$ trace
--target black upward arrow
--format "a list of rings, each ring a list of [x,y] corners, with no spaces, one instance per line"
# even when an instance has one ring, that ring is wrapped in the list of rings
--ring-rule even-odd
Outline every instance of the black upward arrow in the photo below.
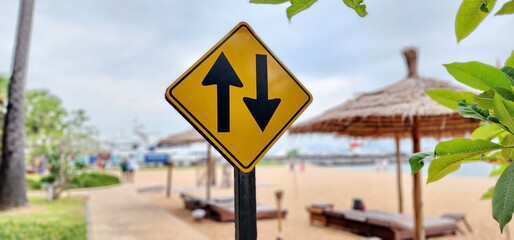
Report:
[[[242,87],[243,85],[239,78],[230,64],[223,52],[222,52],[204,79],[202,85],[206,86],[211,85],[217,85],[217,108],[218,132],[230,132],[230,95],[229,86]]]
[[[256,54],[256,80],[257,98],[253,99],[248,97],[243,98],[244,102],[262,131],[264,131],[275,111],[282,99],[268,99],[268,85],[267,62],[267,55],[262,55]]]

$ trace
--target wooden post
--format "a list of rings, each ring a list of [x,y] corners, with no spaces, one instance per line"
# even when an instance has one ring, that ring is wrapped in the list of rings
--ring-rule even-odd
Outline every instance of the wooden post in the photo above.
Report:
[[[397,167],[396,171],[397,179],[398,199],[398,205],[399,213],[403,213],[403,193],[402,172],[402,163],[401,154],[400,143],[400,139],[399,135],[395,135],[396,155],[396,167]]]
[[[212,147],[209,143],[208,147],[208,151],[210,167],[210,171],[211,177],[210,184],[213,186],[217,185],[216,184],[216,164],[215,160],[212,156]]]
[[[235,240],[257,240],[256,208],[256,196],[255,173],[255,169],[247,173],[245,173],[234,167],[234,177],[235,215]]]
[[[172,174],[172,170],[173,164],[171,161],[167,163],[167,178],[166,193],[166,197],[169,198],[170,198],[171,194],[171,190]]]
[[[277,216],[278,232],[280,233],[282,229],[282,225],[281,222],[282,218],[281,209],[281,200],[283,196],[283,192],[282,190],[279,190],[275,191],[275,192],[277,207]]]
[[[423,225],[422,199],[422,175],[420,170],[413,176],[413,194],[414,216],[414,240],[425,240],[425,233]],[[415,116],[413,120],[412,134],[413,148],[413,153],[420,152],[421,150],[420,144],[419,123],[419,117]]]

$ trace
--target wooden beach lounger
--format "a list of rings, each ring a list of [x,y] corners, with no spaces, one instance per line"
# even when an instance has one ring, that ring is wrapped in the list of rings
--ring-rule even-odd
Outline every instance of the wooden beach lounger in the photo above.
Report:
[[[385,240],[405,240],[412,239],[413,235],[413,221],[412,216],[373,210],[362,211],[354,210],[345,210],[341,211],[333,210],[325,210],[313,207],[308,207],[311,223],[314,221],[324,222],[325,226],[337,226],[347,231],[362,235],[379,237]],[[439,236],[449,234],[455,234],[458,229],[456,219],[443,217],[439,218],[429,217],[424,217],[424,223],[425,233],[427,237]],[[463,216],[461,220],[465,219]],[[323,219],[320,215],[324,217]]]
[[[234,200],[232,196],[214,197],[209,201],[205,199],[194,196],[190,194],[185,193],[181,193],[181,196],[184,201],[185,208],[192,210],[201,208],[205,210],[210,217],[218,221],[223,222],[227,222],[234,221],[235,217],[234,210]],[[268,219],[277,217],[277,209],[274,207],[268,205],[257,203],[256,215],[257,219]],[[287,214],[287,210],[282,209],[281,214],[282,218],[285,218]]]
[[[227,222],[234,221],[235,217],[234,210],[234,203],[233,201],[229,203],[219,204],[214,203],[209,205],[209,209],[214,219],[221,222]],[[257,203],[256,215],[257,219],[271,219],[277,217],[277,209],[268,205]],[[281,210],[281,214],[282,218],[285,218],[287,214],[287,210]]]

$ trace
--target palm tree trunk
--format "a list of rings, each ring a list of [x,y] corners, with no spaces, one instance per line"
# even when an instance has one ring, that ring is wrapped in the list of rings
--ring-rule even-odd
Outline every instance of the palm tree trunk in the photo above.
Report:
[[[34,4],[34,0],[22,0],[20,6],[17,39],[14,59],[12,76],[9,84],[7,113],[5,117],[4,132],[2,139],[2,156],[0,164],[0,210],[26,205],[27,203],[25,180],[24,141],[25,136],[24,127],[24,96],[25,82],[27,70],[32,22]]]

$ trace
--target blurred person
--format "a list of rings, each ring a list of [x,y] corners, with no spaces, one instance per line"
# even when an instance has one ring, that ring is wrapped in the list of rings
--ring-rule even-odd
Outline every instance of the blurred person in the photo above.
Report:
[[[135,172],[138,168],[137,161],[135,157],[131,154],[128,159],[128,172],[127,170],[128,176],[128,181],[133,182],[134,182]]]
[[[128,161],[126,157],[125,156],[120,164],[120,167],[122,172],[121,175],[122,181],[124,181],[124,182],[129,180],[129,175],[128,177],[129,169],[129,165]]]
[[[96,162],[96,166],[98,170],[103,170],[103,165],[104,167],[103,163],[103,159],[99,157],[98,157]]]

